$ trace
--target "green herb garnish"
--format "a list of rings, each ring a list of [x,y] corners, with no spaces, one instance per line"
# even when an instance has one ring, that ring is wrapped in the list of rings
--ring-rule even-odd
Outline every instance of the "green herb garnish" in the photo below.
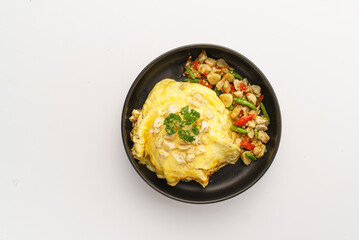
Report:
[[[166,125],[166,129],[165,127],[166,132],[170,135],[174,134],[178,132],[179,137],[184,140],[188,142],[192,142],[195,140],[195,136],[193,136],[199,134],[199,130],[197,125],[195,124],[194,124],[196,120],[200,118],[200,113],[193,109],[189,109],[189,106],[184,106],[186,107],[182,107],[179,114],[175,114],[171,113],[164,121],[164,125]],[[189,130],[187,130],[181,129],[186,126],[191,126],[192,124],[192,128]],[[191,132],[195,134],[191,136]]]

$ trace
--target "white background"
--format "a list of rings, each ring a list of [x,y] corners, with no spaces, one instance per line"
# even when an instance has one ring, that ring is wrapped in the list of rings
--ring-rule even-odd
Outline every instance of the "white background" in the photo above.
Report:
[[[359,239],[359,204],[358,105],[359,1],[351,1],[178,1],[60,0],[1,0],[0,5],[0,240],[49,239],[249,239]],[[277,156],[269,170],[260,181],[243,194],[223,202],[207,205],[194,205],[177,202],[163,196],[152,189],[137,175],[125,154],[121,138],[120,121],[124,99],[132,83],[141,70],[156,57],[173,48],[192,43],[215,43],[231,48],[245,55],[261,69],[270,81],[277,94],[281,106],[283,125],[282,141]]]

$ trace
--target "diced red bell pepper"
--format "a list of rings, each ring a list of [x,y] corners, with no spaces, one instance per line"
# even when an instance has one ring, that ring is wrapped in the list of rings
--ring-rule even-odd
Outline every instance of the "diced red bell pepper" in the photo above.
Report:
[[[240,144],[240,145],[248,150],[253,150],[255,146],[255,145],[250,143],[245,139],[243,139]]]
[[[253,119],[254,115],[255,114],[251,114],[249,115],[248,115],[237,120],[234,124],[235,125],[239,127],[243,126],[244,124]]]
[[[198,69],[198,61],[194,61],[193,64],[194,64],[194,68],[197,69]]]
[[[212,85],[203,80],[199,80],[199,84],[200,83],[204,86],[209,87],[207,88],[212,88]]]
[[[206,75],[208,74],[206,70],[204,73],[205,76],[208,76]]]
[[[261,102],[262,100],[263,102],[264,97],[263,93],[259,98]]]
[[[245,91],[247,87],[246,84],[242,83],[240,83],[240,89],[243,91]]]
[[[235,87],[230,83],[229,83],[231,90],[235,90]]]

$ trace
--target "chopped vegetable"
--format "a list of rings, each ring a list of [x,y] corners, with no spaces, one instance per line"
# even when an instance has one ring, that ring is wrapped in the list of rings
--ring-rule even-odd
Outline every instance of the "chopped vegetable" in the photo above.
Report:
[[[226,108],[230,111],[232,111],[234,108],[233,103],[232,105]]]
[[[230,128],[232,131],[237,132],[235,141],[240,142],[240,147],[242,151],[241,157],[243,162],[248,166],[251,161],[263,156],[264,152],[260,155],[253,149],[265,147],[265,145],[258,145],[267,142],[270,138],[266,132],[270,120],[265,107],[263,104],[264,96],[261,92],[261,87],[257,85],[252,85],[247,79],[242,77],[234,68],[227,64],[224,59],[217,59],[207,58],[207,53],[203,50],[193,62],[190,56],[185,65],[185,74],[189,77],[182,81],[197,83],[212,89],[220,99],[224,105],[229,111],[229,115],[232,120],[233,124]],[[183,137],[187,136],[188,140],[192,137],[188,134],[196,134],[196,127],[188,128],[189,132],[183,132],[179,133]],[[248,131],[243,127],[248,125]]]
[[[194,109],[191,109],[189,112],[189,106],[186,106],[181,108],[180,112],[183,116],[184,117],[183,121],[185,122],[185,125],[190,125],[196,121],[196,120],[200,118],[200,113]]]
[[[193,125],[191,129],[191,133],[192,132],[196,135],[200,134],[199,133],[199,130],[197,126],[198,125]]]
[[[201,118],[200,117],[200,113],[193,109],[189,110],[189,106],[186,106],[181,108],[181,110],[179,114],[175,114],[171,113],[164,121],[164,125],[166,125],[166,129],[165,127],[166,132],[170,135],[174,134],[178,132],[179,137],[184,140],[188,142],[192,142],[195,140],[195,136],[194,136],[190,134],[190,130],[184,130],[182,129],[183,127],[193,125],[192,126],[191,131],[193,134],[197,135],[199,134],[199,130],[196,124],[192,125],[197,119]]]
[[[203,80],[199,80],[199,84],[200,83],[204,86],[210,88],[212,88],[212,85],[207,82]]]
[[[231,130],[239,133],[248,133],[250,132],[240,127],[238,127],[234,125],[233,124],[230,128]]]
[[[186,82],[197,83],[199,82],[199,79],[193,78],[195,79],[189,78],[187,78],[182,81]]]
[[[237,103],[241,105],[248,106],[250,108],[254,110],[257,110],[257,108],[250,102],[244,99],[240,98],[234,98],[233,100]]]
[[[195,79],[195,77],[192,71],[189,67],[185,67],[185,69],[187,73],[190,77],[190,78]]]
[[[255,161],[257,160],[257,158],[248,152],[246,152],[246,156],[251,159]]]
[[[243,80],[243,77],[234,71],[230,72],[236,79]]]
[[[264,117],[267,118],[268,122],[269,125],[270,123],[270,119],[268,114],[264,105],[261,101],[259,101],[261,110],[262,110],[263,114]]]
[[[239,127],[243,126],[244,124],[253,119],[254,115],[255,114],[251,114],[249,115],[248,115],[237,120],[234,124],[235,125]]]
[[[198,61],[194,61],[193,64],[194,64],[194,68],[197,69],[198,69]]]
[[[216,93],[218,97],[220,95],[220,91],[215,87],[213,89]]]
[[[188,142],[193,142],[195,139],[195,137],[191,135],[189,130],[179,130],[178,134],[180,138]]]
[[[255,146],[255,145],[250,143],[245,139],[243,139],[240,144],[240,145],[248,150],[253,150]]]
[[[258,129],[255,128],[254,131],[254,136],[256,140],[258,137]]]
[[[247,87],[244,83],[240,83],[240,88],[242,91],[246,91]]]

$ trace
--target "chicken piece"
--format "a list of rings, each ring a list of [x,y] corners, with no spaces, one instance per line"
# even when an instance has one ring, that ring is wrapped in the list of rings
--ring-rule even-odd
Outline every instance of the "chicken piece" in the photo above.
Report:
[[[214,116],[214,114],[212,110],[208,109],[206,109],[203,114],[204,117],[209,120],[210,118],[211,120]]]
[[[234,119],[238,116],[241,110],[241,107],[237,105],[232,111],[231,114],[231,118]]]
[[[233,84],[236,90],[240,90],[240,84],[241,82],[237,79],[236,78],[233,82]]]
[[[256,105],[257,100],[256,96],[252,93],[247,93],[246,95],[247,99],[255,105]]]
[[[247,130],[248,131],[250,132],[246,134],[248,135],[247,136],[252,139],[253,137],[254,139],[254,130],[253,129],[248,127]]]
[[[245,125],[250,128],[255,128],[256,125],[254,121],[252,120],[250,121],[248,121]]]
[[[233,92],[234,97],[239,98],[243,98],[243,94],[244,95],[242,91],[237,91]]]
[[[207,58],[207,55],[205,51],[203,49],[202,52],[199,54],[198,59],[199,63],[203,63]]]
[[[208,132],[210,128],[210,124],[206,121],[202,121],[201,126],[200,132],[202,133],[203,131],[203,133]]]
[[[222,89],[224,85],[224,81],[222,80],[221,80],[216,84],[216,88],[220,91],[222,91]]]
[[[162,138],[158,138],[155,142],[155,147],[159,149],[161,148],[164,141],[164,139]]]
[[[173,141],[176,135],[174,134],[170,135],[166,132],[164,136],[164,139],[172,141],[172,139]]]
[[[186,144],[179,144],[178,147],[179,150],[182,151],[188,150],[191,146],[192,145]]]
[[[240,142],[241,144],[242,139],[240,138],[236,138],[234,142],[234,144],[235,144],[239,147],[241,147]]]
[[[257,146],[253,149],[253,153],[255,157],[259,158],[263,156],[266,150],[266,146],[263,144],[259,144],[261,145]]]
[[[135,122],[136,122],[141,113],[140,112],[140,111],[135,109],[132,111],[132,115],[129,119],[130,121],[134,123]]]
[[[268,126],[268,119],[262,116],[257,116],[256,118],[255,116],[255,120],[256,124],[260,125],[261,124],[265,124],[263,125]]]
[[[264,143],[267,143],[268,142],[270,138],[267,133],[262,130],[261,129],[258,133],[258,139]]]
[[[256,97],[260,97],[261,95],[261,87],[257,85],[252,85],[251,88],[252,86],[252,91],[255,95]]]
[[[193,95],[193,100],[196,101],[201,102],[203,99],[202,95],[197,93]]]
[[[229,82],[233,82],[235,79],[233,75],[229,73],[227,73],[223,75],[222,79],[224,79],[224,80]]]
[[[164,141],[163,144],[164,148],[166,151],[170,151],[174,149],[175,147],[175,143],[174,142]]]
[[[222,68],[226,68],[228,65],[224,59],[218,59],[217,62],[218,67]]]
[[[246,106],[240,105],[239,105],[242,111],[243,115],[243,116],[247,116],[249,111],[250,111],[250,108]]]
[[[248,158],[246,155],[246,153],[250,153],[251,155],[251,152],[250,151],[246,151],[241,154],[241,158],[244,164],[249,165],[252,161],[252,159]]]
[[[199,155],[206,152],[206,150],[204,146],[203,145],[199,145],[196,147],[195,154],[198,155]]]
[[[217,61],[216,60],[211,58],[207,58],[204,62],[212,67],[214,67],[217,63]]]
[[[258,130],[262,130],[264,131],[268,130],[267,126],[263,124],[259,124],[254,127]]]
[[[198,69],[201,74],[204,74],[206,71],[206,74],[209,74],[210,73],[212,69],[211,66],[210,66],[207,64],[199,64]]]
[[[166,150],[161,149],[158,151],[161,158],[163,159],[167,158],[169,154],[167,153],[169,152],[164,151]]]
[[[180,106],[176,105],[170,105],[167,109],[167,115],[171,114],[172,113],[176,113],[180,111]]]
[[[201,105],[202,104],[198,101],[193,100],[193,101],[190,102],[190,104],[192,107],[199,108]]]
[[[180,152],[174,151],[172,154],[174,159],[175,159],[178,164],[185,164],[186,162],[183,156]]]
[[[232,90],[231,89],[230,85],[228,81],[224,81],[223,90],[224,92],[228,93]]]

